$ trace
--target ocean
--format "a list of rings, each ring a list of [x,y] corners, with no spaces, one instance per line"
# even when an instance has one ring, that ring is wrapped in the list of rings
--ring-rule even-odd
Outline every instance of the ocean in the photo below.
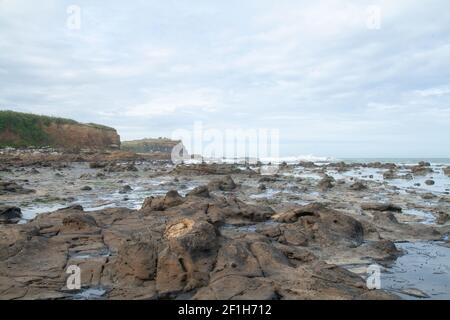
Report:
[[[423,157],[425,158],[350,158],[334,159],[334,161],[342,161],[352,163],[362,163],[377,162],[386,163],[407,164],[416,164],[420,162],[420,161],[424,161],[428,162],[433,165],[439,165],[450,164],[450,158],[429,158]]]

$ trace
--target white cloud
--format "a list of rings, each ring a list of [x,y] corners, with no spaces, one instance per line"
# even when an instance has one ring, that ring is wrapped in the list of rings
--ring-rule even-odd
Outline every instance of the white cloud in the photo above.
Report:
[[[224,2],[201,0],[194,3],[177,2],[176,6],[161,2],[133,2],[111,1],[106,4],[82,0],[76,2],[82,9],[82,25],[79,31],[66,29],[66,8],[72,1],[41,0],[37,7],[24,0],[0,0],[0,103],[6,108],[67,116],[81,121],[98,122],[118,127],[123,137],[170,135],[170,131],[182,126],[190,126],[199,119],[213,126],[277,126],[287,141],[307,139],[318,143],[304,147],[311,150],[288,149],[293,153],[319,152],[327,155],[331,152],[351,153],[352,142],[375,141],[370,147],[361,148],[362,152],[369,154],[381,153],[386,149],[407,153],[418,138],[440,139],[442,146],[434,152],[450,154],[450,129],[448,113],[448,102],[450,71],[450,34],[448,30],[449,13],[447,0],[431,0],[426,4],[418,0],[339,1],[335,0],[308,1],[298,0],[285,0],[275,3],[269,0],[245,1],[232,0]],[[379,5],[382,13],[381,29],[369,30],[366,25],[367,9],[369,5]],[[429,153],[430,149],[414,146],[418,152]],[[340,149],[338,141],[347,141]],[[334,141],[332,146],[323,141]]]
[[[220,104],[220,98],[217,92],[205,90],[197,90],[189,90],[170,92],[161,92],[151,98],[145,103],[130,107],[123,113],[125,116],[142,117],[152,117],[159,116],[188,112],[214,112]]]
[[[449,95],[450,93],[450,86],[446,86],[448,87],[441,87],[431,88],[423,90],[420,90],[416,91],[417,94],[422,97],[429,97]]]

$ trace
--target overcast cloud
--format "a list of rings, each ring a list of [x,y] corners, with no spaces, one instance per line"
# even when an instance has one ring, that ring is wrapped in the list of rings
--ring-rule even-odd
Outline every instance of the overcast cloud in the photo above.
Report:
[[[124,140],[148,137],[169,136],[179,128],[191,129],[195,121],[202,121],[205,127],[224,129],[232,127],[280,129],[281,153],[286,156],[305,154],[341,157],[450,157],[450,8],[448,0],[343,1],[257,0],[122,1],[0,0],[0,108],[67,117],[83,122],[95,122],[115,127]],[[67,26],[69,5],[81,7],[81,28],[75,30]],[[381,8],[380,29],[367,20],[370,6]]]

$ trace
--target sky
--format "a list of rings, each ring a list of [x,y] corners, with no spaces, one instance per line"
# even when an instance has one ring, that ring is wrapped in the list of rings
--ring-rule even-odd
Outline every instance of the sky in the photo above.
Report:
[[[71,118],[81,122],[93,122],[115,127],[123,140],[165,136],[170,137],[178,130],[191,130],[196,122],[219,131],[263,128],[279,131],[280,156],[312,155],[336,157],[450,157],[450,5],[447,0],[346,1],[258,0],[120,1],[0,0],[0,109],[5,109]]]

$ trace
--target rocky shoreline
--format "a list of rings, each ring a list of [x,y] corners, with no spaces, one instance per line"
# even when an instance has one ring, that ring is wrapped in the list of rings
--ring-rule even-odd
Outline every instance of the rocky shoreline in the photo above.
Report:
[[[397,299],[423,291],[415,288],[369,290],[366,285],[367,266],[374,264],[387,268],[406,253],[397,243],[431,242],[449,250],[450,223],[449,218],[450,197],[448,187],[449,168],[445,166],[436,167],[424,162],[416,165],[404,165],[380,163],[281,163],[275,175],[264,175],[263,164],[191,164],[173,165],[166,159],[117,151],[70,154],[64,152],[36,150],[32,152],[5,152],[1,154],[0,179],[0,299],[313,299]],[[67,268],[72,265],[80,266],[82,289],[73,291],[66,288]]]

